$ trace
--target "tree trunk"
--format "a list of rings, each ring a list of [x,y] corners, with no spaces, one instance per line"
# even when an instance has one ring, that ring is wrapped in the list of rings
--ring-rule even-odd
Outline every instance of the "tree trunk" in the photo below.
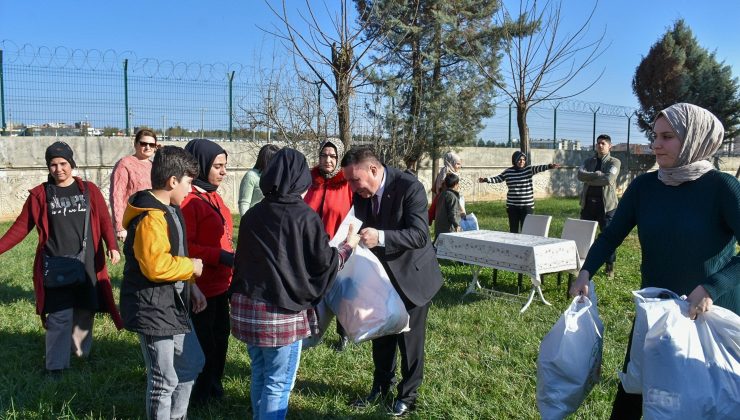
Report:
[[[339,136],[344,146],[345,150],[349,150],[351,146],[352,140],[350,122],[350,109],[349,105],[350,89],[348,80],[343,80],[337,84],[338,89],[337,92],[338,96],[337,101],[337,108],[339,128]]]
[[[349,100],[351,94],[350,75],[351,77],[350,69],[352,57],[352,47],[347,43],[341,43],[338,48],[336,44],[332,44],[332,70],[335,78],[336,90],[336,95],[335,100],[337,107],[337,114],[339,125],[339,133],[340,139],[344,145],[346,151],[351,147],[350,111]]]
[[[519,133],[520,143],[520,149],[523,153],[529,157],[530,148],[529,133],[527,122],[527,110],[526,106],[519,104],[517,106],[517,124]]]

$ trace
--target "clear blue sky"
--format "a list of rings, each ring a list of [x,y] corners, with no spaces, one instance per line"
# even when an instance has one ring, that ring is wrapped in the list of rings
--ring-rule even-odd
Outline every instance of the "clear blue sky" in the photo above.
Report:
[[[262,49],[263,62],[274,44],[274,38],[259,29],[258,25],[267,28],[279,23],[262,0],[177,0],[139,0],[117,1],[85,0],[65,1],[43,0],[0,0],[0,40],[10,40],[19,45],[28,43],[36,47],[52,47],[62,46],[72,49],[87,49],[132,51],[140,58],[150,57],[162,60],[208,63],[214,62],[252,65]],[[737,33],[740,29],[740,0],[718,0],[710,2],[690,0],[603,0],[599,3],[590,31],[590,39],[606,29],[606,41],[612,43],[599,62],[590,69],[591,75],[605,69],[603,77],[593,88],[577,98],[584,101],[636,107],[637,103],[631,91],[631,78],[641,58],[676,19],[684,17],[702,46],[717,53],[717,57],[733,67],[733,75],[740,75],[740,44]],[[578,22],[585,17],[593,3],[585,0],[564,0],[565,25]],[[338,7],[338,1],[311,1],[320,16],[326,16],[325,7]],[[289,10],[305,7],[303,0],[288,0]],[[517,8],[517,1],[506,0],[512,9]],[[276,7],[280,7],[280,0],[269,0]]]
[[[38,46],[124,51],[131,50],[138,56],[178,61],[215,62],[252,64],[261,48],[270,49],[273,43],[272,37],[259,29],[257,25],[269,28],[276,20],[262,0],[227,1],[221,0],[139,0],[117,1],[83,0],[68,1],[38,0],[0,0],[0,39],[11,40],[19,44],[29,43]],[[740,0],[720,0],[709,2],[690,0],[603,0],[599,3],[590,34],[594,36],[606,26],[606,38],[612,44],[601,60],[602,66],[594,66],[592,72],[605,68],[604,75],[598,84],[578,99],[628,106],[637,105],[630,87],[631,77],[641,58],[674,20],[684,17],[703,47],[717,52],[718,58],[731,65],[736,76],[740,67],[740,43],[737,36],[740,26]],[[584,17],[591,2],[583,0],[564,0],[565,23],[575,22]],[[300,0],[290,0],[287,7],[295,9],[304,3]],[[312,0],[320,13],[325,2]],[[333,8],[337,2],[326,0],[326,4]],[[281,6],[278,0],[270,0],[277,7]],[[514,8],[515,2],[507,0]]]

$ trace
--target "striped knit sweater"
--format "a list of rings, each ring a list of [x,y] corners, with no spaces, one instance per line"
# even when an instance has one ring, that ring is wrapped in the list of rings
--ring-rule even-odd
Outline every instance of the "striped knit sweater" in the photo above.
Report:
[[[497,183],[506,182],[508,188],[506,204],[508,208],[509,206],[519,207],[534,207],[532,176],[549,169],[549,165],[543,165],[527,166],[520,170],[510,167],[506,169],[498,176],[485,178],[487,183]]]

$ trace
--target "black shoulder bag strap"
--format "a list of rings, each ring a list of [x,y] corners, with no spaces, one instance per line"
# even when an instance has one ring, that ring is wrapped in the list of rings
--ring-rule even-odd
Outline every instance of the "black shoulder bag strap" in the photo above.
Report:
[[[86,211],[84,228],[83,233],[82,248],[80,252],[76,258],[84,263],[86,254],[86,247],[88,240],[88,233],[90,222],[92,207],[91,203],[89,199],[89,195],[87,181],[84,184],[85,189],[83,193],[83,196],[87,207]]]

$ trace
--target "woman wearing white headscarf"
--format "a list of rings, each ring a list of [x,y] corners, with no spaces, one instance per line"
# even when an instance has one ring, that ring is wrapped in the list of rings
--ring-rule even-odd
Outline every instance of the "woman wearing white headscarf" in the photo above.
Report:
[[[601,234],[591,247],[582,270],[570,291],[572,295],[587,294],[589,279],[621,243],[633,228],[637,225],[642,254],[641,274],[643,287],[656,287],[669,289],[680,295],[687,295],[692,319],[697,313],[711,310],[713,303],[740,314],[740,254],[736,255],[735,246],[740,239],[740,182],[730,175],[716,170],[708,160],[721,146],[725,130],[720,121],[706,109],[686,103],[679,103],[661,111],[654,123],[652,148],[660,170],[639,176],[629,186],[618,206],[613,221]],[[628,419],[641,417],[642,395],[627,394],[620,383],[611,418]],[[625,362],[625,368],[630,355],[628,350]]]
[[[439,172],[432,187],[432,204],[428,212],[430,225],[432,224],[436,215],[436,208],[438,196],[444,188],[446,175],[449,173],[453,173],[459,177],[461,177],[460,171],[462,167],[462,161],[459,155],[451,151],[449,151],[444,155],[443,160],[444,165]],[[464,217],[466,215],[464,198],[460,193],[459,198],[459,206],[460,214]]]

